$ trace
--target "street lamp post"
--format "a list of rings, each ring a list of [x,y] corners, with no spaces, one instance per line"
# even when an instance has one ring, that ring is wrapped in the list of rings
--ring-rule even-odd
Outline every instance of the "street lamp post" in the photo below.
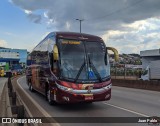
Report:
[[[78,20],[80,23],[80,34],[81,32],[81,22],[85,20],[83,19],[75,19]]]

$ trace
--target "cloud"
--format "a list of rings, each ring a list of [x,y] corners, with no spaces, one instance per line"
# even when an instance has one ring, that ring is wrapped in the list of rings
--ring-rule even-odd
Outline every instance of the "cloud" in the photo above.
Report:
[[[31,21],[38,24],[42,22],[42,16],[39,14],[35,14],[33,11],[29,10],[24,10],[25,15],[26,14],[30,21]]]
[[[29,19],[35,23],[41,23],[41,15],[34,14],[32,13],[28,13],[27,15]]]
[[[119,49],[120,52],[128,52],[128,53],[132,52],[139,53],[140,49],[144,49],[146,48],[141,48],[142,45],[148,49],[155,47],[153,43],[157,43],[160,41],[160,37],[158,35],[160,30],[159,25],[160,27],[160,0],[98,0],[93,2],[93,0],[37,0],[21,0],[11,0],[13,4],[21,8],[25,13],[29,19],[35,23],[41,23],[47,27],[54,30],[71,31],[79,32],[79,22],[75,20],[76,18],[85,19],[82,23],[82,32],[98,35],[104,39],[106,44],[110,46],[114,46]],[[143,45],[148,44],[145,46]]]
[[[41,15],[46,15],[43,17],[49,20],[53,19],[54,20],[59,23],[54,24],[54,27],[58,27],[60,30],[64,28],[66,24],[66,22],[71,22],[71,30],[76,30],[78,22],[75,21],[76,18],[82,18],[86,20],[83,23],[83,28],[84,32],[87,32],[91,30],[105,30],[110,29],[108,30],[114,29],[123,23],[131,23],[135,21],[140,20],[146,19],[151,17],[160,16],[160,11],[159,7],[160,5],[160,1],[158,0],[150,1],[152,0],[123,0],[119,1],[115,0],[111,1],[112,0],[98,0],[100,1],[84,0],[79,1],[77,0],[47,0],[47,2],[44,0],[39,0],[37,3],[37,0],[12,0],[12,4],[13,3],[18,6],[24,10],[26,10],[34,12],[38,10],[44,10],[43,14]],[[33,21],[36,23],[34,20]]]
[[[122,25],[122,26],[121,30],[110,30],[105,33],[101,36],[105,42],[107,46],[112,46],[118,49],[120,53],[140,53],[141,50],[155,49],[159,48],[160,44],[160,35],[159,37],[160,32],[160,28],[159,26],[160,20],[154,18],[150,18],[150,19],[138,21],[135,22],[127,25]]]
[[[0,47],[7,47],[7,42],[4,40],[0,40]]]
[[[29,10],[25,10],[23,11],[27,14],[31,14],[33,12]]]

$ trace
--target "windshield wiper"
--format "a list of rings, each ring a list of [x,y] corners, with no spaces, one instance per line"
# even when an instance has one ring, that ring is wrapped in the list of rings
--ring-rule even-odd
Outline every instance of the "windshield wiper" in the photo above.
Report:
[[[84,58],[84,62],[81,66],[79,70],[77,75],[76,76],[75,81],[74,79],[75,84],[78,79],[85,65],[85,60]]]
[[[90,59],[90,56],[88,56],[89,62],[89,67],[90,65],[94,73],[100,82],[102,82],[102,79],[100,75],[94,65]],[[77,75],[76,76],[75,80],[73,81],[76,83],[82,71],[86,64],[85,58],[84,61],[79,70]]]
[[[100,75],[94,65],[90,59],[90,56],[88,56],[89,60],[89,64],[91,67],[94,73],[100,82],[102,82],[102,79]]]

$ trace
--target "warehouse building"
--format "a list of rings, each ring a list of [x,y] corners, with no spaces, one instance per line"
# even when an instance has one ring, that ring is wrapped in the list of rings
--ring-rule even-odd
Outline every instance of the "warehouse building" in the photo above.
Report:
[[[15,64],[21,64],[24,68],[26,64],[27,53],[27,50],[25,49],[18,49],[4,48],[0,47],[0,66],[4,66],[7,62],[9,65],[10,66],[11,66]]]
[[[142,59],[142,68],[144,69],[149,65],[151,61],[160,60],[160,49],[153,49],[155,50],[150,50],[140,51],[140,55]]]

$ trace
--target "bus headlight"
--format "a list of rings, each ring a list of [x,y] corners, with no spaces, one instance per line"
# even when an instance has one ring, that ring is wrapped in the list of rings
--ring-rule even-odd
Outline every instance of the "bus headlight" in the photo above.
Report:
[[[107,85],[109,86],[104,87],[105,90],[111,89],[112,85],[112,84]]]
[[[62,90],[65,91],[72,92],[73,90],[74,89],[70,88],[60,85],[56,83],[57,87]]]

